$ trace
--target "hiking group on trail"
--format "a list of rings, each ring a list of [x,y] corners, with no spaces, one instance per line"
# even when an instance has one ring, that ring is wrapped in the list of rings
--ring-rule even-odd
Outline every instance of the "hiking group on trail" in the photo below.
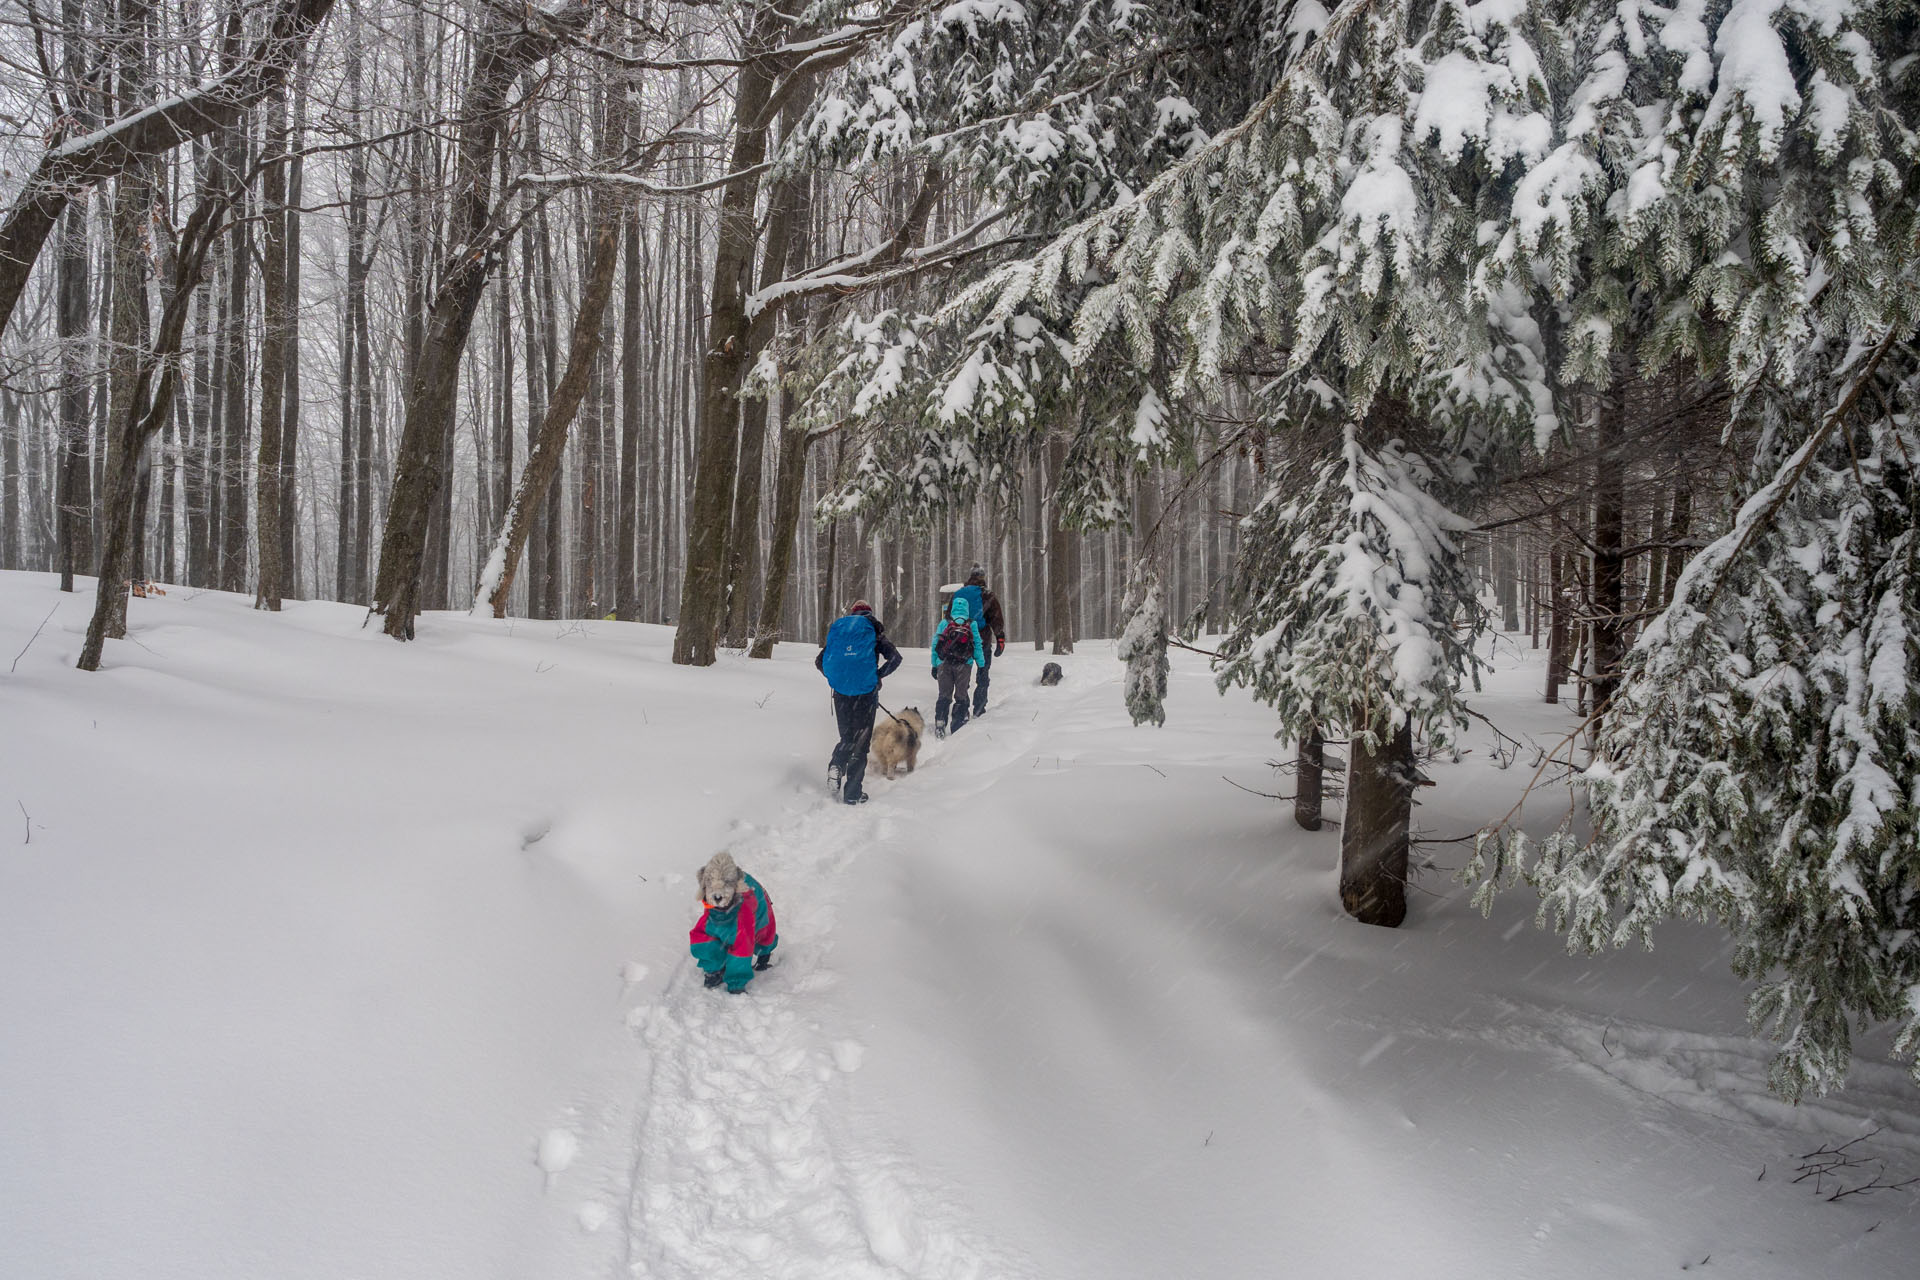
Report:
[[[864,782],[882,681],[901,665],[902,657],[866,600],[858,600],[830,626],[815,664],[830,684],[839,734],[828,768],[829,784],[843,804],[859,804],[867,801]],[[930,655],[938,692],[934,728],[935,737],[944,737],[987,710],[991,660],[1005,651],[1006,625],[999,599],[987,588],[985,568],[975,564],[965,584],[957,589],[930,642]]]
[[[882,684],[904,661],[866,600],[857,600],[829,628],[815,665],[829,683],[839,736],[829,763],[829,781],[837,799],[852,806],[868,800],[864,785]],[[738,867],[730,852],[720,851],[698,873],[701,914],[689,934],[689,947],[709,989],[724,985],[730,994],[744,994],[756,972],[766,970],[779,940],[772,903],[761,883]],[[943,738],[986,712],[992,660],[1006,651],[1006,625],[999,599],[987,588],[985,568],[975,565],[965,584],[956,589],[930,643],[932,669],[938,689],[934,733]],[[911,773],[923,724],[915,708],[906,708],[901,718],[887,712],[900,740],[883,747],[883,771],[888,775],[903,760]]]

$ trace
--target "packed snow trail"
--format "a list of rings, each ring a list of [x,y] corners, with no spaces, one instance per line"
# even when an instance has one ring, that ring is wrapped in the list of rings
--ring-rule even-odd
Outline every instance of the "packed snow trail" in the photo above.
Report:
[[[889,784],[869,776],[870,804],[849,808],[821,794],[784,825],[731,843],[736,860],[772,891],[783,938],[772,965],[740,998],[705,989],[690,961],[674,975],[661,1001],[628,1016],[645,1043],[651,1069],[635,1155],[627,1259],[631,1274],[653,1280],[699,1280],[722,1275],[831,1280],[1014,1280],[1034,1274],[1024,1261],[981,1239],[940,1205],[952,1199],[899,1151],[856,1130],[847,1096],[866,1049],[852,1029],[827,1026],[840,1013],[820,998],[843,980],[832,964],[839,905],[860,859],[889,857],[900,808],[948,813],[973,795],[997,770],[1026,753],[1058,713],[1059,700],[1033,699],[1007,663],[989,715],[944,741],[926,743],[916,771]],[[823,720],[822,757],[831,725]]]

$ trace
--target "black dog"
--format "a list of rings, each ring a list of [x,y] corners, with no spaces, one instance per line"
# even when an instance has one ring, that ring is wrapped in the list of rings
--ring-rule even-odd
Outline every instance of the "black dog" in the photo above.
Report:
[[[1044,666],[1038,683],[1043,686],[1051,686],[1058,685],[1063,678],[1063,672],[1061,667],[1058,663],[1050,662]]]

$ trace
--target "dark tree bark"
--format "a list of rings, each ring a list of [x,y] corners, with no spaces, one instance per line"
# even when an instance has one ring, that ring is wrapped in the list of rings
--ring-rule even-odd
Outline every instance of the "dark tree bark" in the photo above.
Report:
[[[1296,762],[1296,787],[1294,815],[1299,826],[1308,831],[1321,830],[1323,805],[1324,739],[1320,730],[1316,725],[1298,742]]]
[[[625,271],[623,293],[621,358],[619,499],[614,606],[616,620],[630,622],[637,620],[639,584],[636,556],[638,551],[641,473],[639,464],[642,412],[642,373],[646,363],[642,350],[642,326],[643,278],[641,260],[642,235],[639,216],[630,210],[624,222]]]
[[[672,661],[682,665],[711,665],[725,614],[726,560],[738,456],[740,417],[738,390],[748,366],[751,319],[747,312],[748,284],[759,236],[756,212],[760,162],[765,158],[770,123],[766,111],[774,79],[774,69],[751,51],[764,48],[782,18],[766,9],[749,37],[749,56],[736,75],[734,143],[728,172],[735,175],[722,189],[697,424],[697,449],[682,592]]]
[[[773,526],[761,606],[749,657],[770,659],[781,630],[780,624],[792,570],[810,440],[805,427],[795,422],[797,406],[791,392],[783,390]]]
[[[522,70],[545,57],[556,39],[546,29],[513,28],[506,17],[492,16],[479,36],[461,119],[448,239],[455,250],[441,268],[441,281],[429,309],[425,342],[409,391],[371,612],[383,616],[385,633],[397,639],[411,639],[421,602],[428,526],[436,500],[448,479],[444,463],[460,364],[482,292],[500,255],[501,239],[490,226],[493,216],[492,173],[508,92]],[[562,14],[578,24],[589,10],[575,5]]]
[[[83,346],[89,331],[89,265],[85,200],[74,203],[65,216],[57,267],[56,330],[61,346],[59,403],[60,467],[57,504],[57,534],[62,592],[72,592],[75,574],[93,571],[90,399]]]
[[[1411,806],[1416,774],[1410,722],[1390,731],[1383,722],[1373,725],[1380,741],[1377,753],[1368,749],[1363,738],[1364,716],[1357,712],[1348,750],[1348,770],[1341,830],[1340,897],[1345,911],[1362,923],[1397,928],[1406,918],[1405,892],[1409,866]]]
[[[255,608],[280,611],[287,564],[280,535],[283,493],[282,448],[286,412],[285,397],[287,370],[290,360],[288,323],[291,313],[288,272],[286,155],[288,136],[285,98],[276,96],[271,109],[263,157],[262,238],[263,334],[260,363],[260,435],[257,460],[255,505],[258,576]]]
[[[1549,704],[1559,704],[1561,687],[1566,677],[1568,633],[1564,573],[1564,553],[1559,547],[1550,547],[1548,556],[1549,566],[1548,607],[1549,615],[1546,684],[1544,700]]]
[[[103,564],[120,564],[127,558],[131,544],[138,459],[148,440],[170,417],[178,379],[178,359],[192,292],[203,278],[208,248],[238,189],[223,194],[204,196],[183,230],[174,263],[173,280],[152,347],[142,356],[124,417],[117,422],[103,497]],[[77,667],[83,670],[98,670],[116,598],[123,598],[124,584],[103,573],[99,581],[94,611]]]
[[[278,533],[282,571],[281,594],[300,599],[297,468],[301,416],[300,339],[301,295],[301,220],[298,211],[303,202],[304,163],[298,152],[303,147],[307,89],[302,81],[294,86],[294,102],[290,144],[293,154],[286,167],[288,209],[285,219],[285,348],[288,354],[285,370],[280,452],[280,515]]]
[[[20,442],[26,430],[18,396],[10,392],[0,391],[0,413],[4,413],[4,424],[0,428],[0,568],[17,569],[25,567],[20,534],[22,469]]]
[[[1598,398],[1595,429],[1592,583],[1591,599],[1592,705],[1594,716],[1603,716],[1619,683],[1628,630],[1624,606],[1625,459],[1620,455],[1624,432],[1625,398],[1630,375],[1619,372],[1609,393]]]

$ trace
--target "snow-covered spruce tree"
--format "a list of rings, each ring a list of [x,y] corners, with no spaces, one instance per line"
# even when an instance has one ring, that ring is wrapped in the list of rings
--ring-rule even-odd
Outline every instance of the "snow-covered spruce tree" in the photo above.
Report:
[[[1124,621],[1116,655],[1126,664],[1125,699],[1133,724],[1165,724],[1164,704],[1170,671],[1168,648],[1169,625],[1157,573],[1149,564],[1136,565],[1123,611]]]
[[[1667,611],[1630,653],[1588,776],[1591,836],[1563,828],[1528,866],[1526,841],[1514,831],[1489,835],[1470,868],[1485,898],[1523,874],[1544,895],[1541,916],[1586,951],[1625,944],[1675,913],[1719,921],[1736,942],[1736,971],[1756,984],[1749,1009],[1756,1028],[1780,1040],[1771,1083],[1788,1098],[1839,1086],[1849,1069],[1852,1023],[1898,1022],[1900,1052],[1920,1049],[1920,921],[1913,808],[1920,784],[1910,727],[1920,656],[1913,641],[1914,418],[1920,86],[1912,53],[1920,28],[1912,4],[1837,3],[1799,6],[1734,5],[1665,18],[1657,44],[1627,19],[1597,33],[1604,60],[1622,69],[1620,101],[1636,101],[1654,124],[1630,181],[1608,206],[1611,259],[1639,292],[1585,318],[1569,360],[1591,363],[1621,339],[1610,318],[1654,309],[1637,354],[1685,353],[1738,388],[1736,412],[1759,429],[1752,495],[1729,531],[1690,564]],[[1661,272],[1687,288],[1657,293]]]
[[[1472,669],[1470,638],[1478,629],[1471,580],[1460,559],[1456,538],[1468,525],[1436,496],[1448,491],[1450,478],[1417,451],[1416,430],[1399,405],[1380,400],[1364,422],[1307,436],[1322,448],[1300,451],[1246,522],[1245,550],[1236,568],[1230,606],[1235,625],[1220,647],[1219,686],[1244,685],[1277,709],[1286,735],[1303,742],[1317,729],[1349,738],[1348,803],[1342,834],[1340,891],[1344,907],[1359,920],[1392,927],[1404,920],[1414,768],[1412,730],[1443,740],[1460,720],[1456,696],[1461,677]]]
[[[1747,501],[1730,530],[1700,554],[1681,577],[1672,606],[1635,647],[1587,782],[1592,835],[1569,824],[1545,841],[1529,865],[1522,837],[1494,841],[1482,895],[1521,874],[1542,893],[1541,915],[1587,952],[1650,939],[1654,924],[1675,915],[1718,921],[1736,941],[1735,971],[1757,983],[1749,1005],[1754,1025],[1781,1040],[1770,1081],[1784,1097],[1826,1091],[1844,1082],[1850,1065],[1852,1022],[1896,1022],[1902,1053],[1920,1048],[1920,549],[1920,354],[1890,338],[1872,348],[1853,347],[1839,365],[1850,376],[1814,434],[1789,452],[1787,436],[1809,409],[1790,400],[1773,403],[1772,478]]]

